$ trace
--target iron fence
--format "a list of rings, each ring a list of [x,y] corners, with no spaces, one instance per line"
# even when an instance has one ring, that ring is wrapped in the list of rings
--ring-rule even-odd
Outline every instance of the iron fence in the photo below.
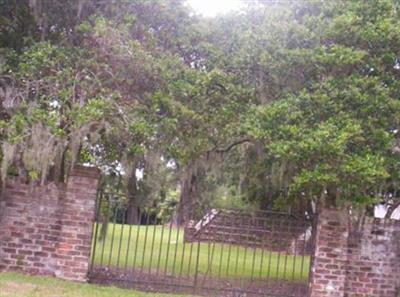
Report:
[[[125,200],[100,195],[95,225],[89,277],[92,282],[118,284],[125,287],[142,289],[149,291],[179,292],[212,296],[286,296],[290,297],[307,296],[312,247],[312,235],[313,227],[312,220],[297,218],[287,214],[272,212],[249,213],[232,210],[210,210],[199,222],[192,221],[185,227],[176,225],[172,219],[166,222],[156,217],[152,208],[138,210],[136,222],[128,219],[131,209]]]

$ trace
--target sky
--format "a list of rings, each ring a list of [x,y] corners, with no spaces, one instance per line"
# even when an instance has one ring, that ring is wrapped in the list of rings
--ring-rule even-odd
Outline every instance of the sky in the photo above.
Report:
[[[196,13],[211,17],[220,14],[226,13],[233,10],[237,10],[241,8],[241,4],[240,0],[187,0],[187,3],[194,9]]]

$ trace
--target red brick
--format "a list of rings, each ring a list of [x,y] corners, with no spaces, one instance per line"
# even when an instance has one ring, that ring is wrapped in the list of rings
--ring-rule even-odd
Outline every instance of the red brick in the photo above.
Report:
[[[325,210],[320,214],[316,237],[316,244],[317,248],[315,254],[311,290],[311,297],[387,297],[396,297],[396,288],[400,288],[400,222],[367,218],[363,224],[362,229],[354,230],[352,218],[345,211],[331,210]]]

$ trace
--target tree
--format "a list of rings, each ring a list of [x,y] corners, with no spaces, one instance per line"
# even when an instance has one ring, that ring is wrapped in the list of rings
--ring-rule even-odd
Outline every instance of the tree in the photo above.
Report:
[[[289,53],[301,53],[305,66],[317,75],[308,76],[308,80],[300,92],[290,92],[274,103],[256,108],[258,112],[257,116],[249,115],[249,128],[253,137],[263,140],[266,150],[266,154],[284,166],[282,176],[285,180],[281,198],[291,201],[312,200],[329,205],[345,204],[358,205],[367,205],[392,196],[398,174],[399,155],[393,150],[399,128],[398,72],[395,68],[396,52],[399,45],[398,23],[396,11],[392,2],[346,2],[335,6],[328,17],[323,11],[319,18],[329,18],[329,23],[319,31],[320,43],[300,49],[290,49]],[[311,15],[306,14],[301,17],[307,20]],[[312,27],[316,23],[307,23]]]
[[[183,2],[178,0],[158,1],[131,0],[117,1],[38,1],[6,1],[0,12],[1,19],[0,138],[2,145],[2,178],[15,174],[26,180],[47,181],[51,176],[61,182],[76,161],[94,164],[102,168],[111,184],[120,179],[128,200],[130,224],[137,222],[138,207],[166,202],[166,193],[180,191],[178,220],[184,224],[194,212],[201,211],[221,189],[262,208],[289,207],[301,214],[308,210],[311,201],[335,205],[340,204],[367,205],[383,199],[395,206],[398,199],[399,171],[399,56],[400,40],[398,12],[393,1],[301,3],[281,4],[258,0],[241,13],[206,20],[193,15]],[[143,179],[137,179],[136,171],[143,171]],[[161,172],[167,172],[168,178],[163,178]]]

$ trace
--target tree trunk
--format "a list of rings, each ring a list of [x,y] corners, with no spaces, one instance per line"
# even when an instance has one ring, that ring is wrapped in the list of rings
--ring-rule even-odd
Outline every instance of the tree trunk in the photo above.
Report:
[[[49,176],[53,181],[61,183],[65,181],[65,177],[66,167],[65,169],[66,164],[66,160],[68,148],[56,148],[59,150],[56,157],[54,161],[54,164],[51,169]]]
[[[136,161],[135,163],[132,167],[129,177],[127,189],[128,203],[126,218],[126,223],[130,225],[134,225],[139,223],[139,208],[137,200],[137,194],[138,190],[137,188],[136,167]]]
[[[189,166],[181,179],[181,188],[180,201],[178,211],[178,224],[183,225],[187,223],[191,218],[192,210],[193,206],[193,202],[196,198],[197,186],[197,180],[196,175],[193,171],[192,167]]]
[[[334,185],[328,185],[326,190],[327,192],[325,199],[326,208],[327,207],[335,207],[337,206],[337,202],[339,197],[339,193],[338,188]]]
[[[130,201],[127,208],[126,219],[126,223],[129,225],[135,225],[139,223],[139,207],[133,202],[135,201]]]

